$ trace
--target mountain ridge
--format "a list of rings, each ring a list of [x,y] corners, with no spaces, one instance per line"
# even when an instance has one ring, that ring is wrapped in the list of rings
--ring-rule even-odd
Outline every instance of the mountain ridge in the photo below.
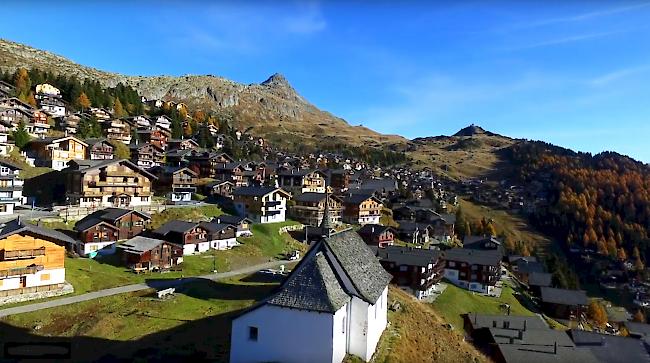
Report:
[[[120,83],[131,86],[142,96],[148,99],[172,100],[214,112],[219,116],[226,118],[243,128],[253,127],[255,133],[276,143],[293,145],[318,144],[325,141],[332,144],[343,143],[358,146],[364,145],[376,147],[387,146],[394,148],[403,148],[408,142],[407,138],[397,135],[385,135],[362,126],[353,126],[345,120],[318,108],[309,102],[296,91],[282,74],[276,73],[261,83],[243,84],[222,77],[210,75],[156,76],[132,76],[104,71],[76,63],[62,56],[8,40],[0,39],[0,70],[12,72],[21,67],[34,68],[84,79],[97,80],[103,87],[113,87]]]

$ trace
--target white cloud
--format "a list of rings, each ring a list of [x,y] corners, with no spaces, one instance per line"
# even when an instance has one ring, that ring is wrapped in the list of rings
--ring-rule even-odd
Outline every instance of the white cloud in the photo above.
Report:
[[[619,30],[617,31],[599,32],[587,34],[568,36],[539,42],[506,49],[507,50],[520,50],[537,48],[564,44],[577,42],[605,37],[616,34],[624,33],[630,30]]]
[[[645,72],[650,71],[650,65],[642,65],[640,66],[630,67],[616,70],[597,77],[590,80],[590,84],[594,86],[603,86],[630,76]]]
[[[641,3],[637,4],[612,8],[565,17],[549,18],[523,24],[520,24],[514,27],[518,29],[525,28],[531,28],[562,23],[570,23],[579,22],[596,18],[604,17],[621,13],[637,10],[648,7],[650,7],[650,3]]]

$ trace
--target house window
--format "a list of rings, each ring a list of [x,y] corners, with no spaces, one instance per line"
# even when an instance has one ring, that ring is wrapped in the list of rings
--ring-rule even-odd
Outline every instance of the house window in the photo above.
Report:
[[[451,267],[455,267],[456,263],[453,261],[448,261],[448,266]]]
[[[258,339],[258,328],[256,327],[250,326],[249,329],[249,340],[252,341],[257,341]]]
[[[400,267],[400,271],[402,272],[406,272],[408,270],[408,266],[404,265],[401,265]]]
[[[90,248],[91,251],[96,251],[98,250],[98,246],[96,245],[91,245]]]
[[[40,278],[41,281],[49,281],[50,279],[50,275],[49,273],[47,274],[42,274]]]

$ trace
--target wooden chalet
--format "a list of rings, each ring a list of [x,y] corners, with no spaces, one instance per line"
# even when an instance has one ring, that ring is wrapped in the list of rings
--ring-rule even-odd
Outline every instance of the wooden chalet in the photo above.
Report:
[[[0,297],[51,291],[63,288],[65,281],[65,260],[66,248],[73,248],[75,241],[63,233],[22,222],[19,218],[0,225]]]
[[[140,236],[137,236],[121,244],[117,248],[124,264],[129,268],[137,272],[145,271],[166,270],[183,263],[183,252],[182,247],[164,240],[157,239]]]
[[[357,232],[367,245],[376,246],[380,248],[384,248],[388,246],[393,245],[395,238],[396,231],[392,227],[375,224],[366,224],[361,227]]]
[[[70,162],[70,166],[63,171],[65,193],[68,198],[69,203],[78,204],[83,207],[97,207],[101,206],[112,207],[127,207],[151,204],[152,190],[152,182],[156,177],[152,174],[142,169],[130,161],[114,159],[115,160],[82,160]]]
[[[438,284],[443,279],[445,264],[440,250],[419,249],[410,247],[398,246],[387,246],[384,248],[376,248],[376,254],[385,270],[389,272],[393,277],[392,282],[420,299],[427,297],[434,293]]]

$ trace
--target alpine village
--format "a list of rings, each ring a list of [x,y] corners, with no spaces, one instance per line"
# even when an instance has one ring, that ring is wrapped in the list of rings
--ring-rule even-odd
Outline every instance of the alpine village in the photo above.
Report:
[[[587,154],[536,141],[509,138],[471,125],[452,135],[409,140],[350,125],[307,104],[280,73],[259,84],[241,85],[213,76],[188,76],[161,83],[104,73],[27,46],[2,40],[0,46],[0,331],[1,357],[10,361],[18,354],[78,361],[381,362],[649,362],[650,327],[647,318],[650,301],[650,274],[646,266],[650,253],[650,167],[616,153]],[[182,93],[182,84],[197,84],[198,93]]]

